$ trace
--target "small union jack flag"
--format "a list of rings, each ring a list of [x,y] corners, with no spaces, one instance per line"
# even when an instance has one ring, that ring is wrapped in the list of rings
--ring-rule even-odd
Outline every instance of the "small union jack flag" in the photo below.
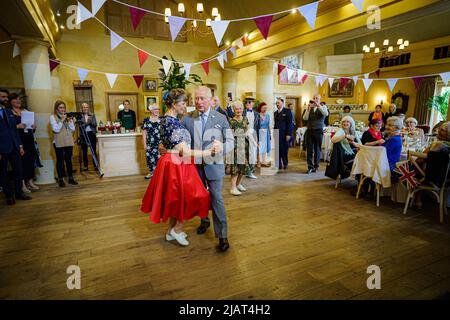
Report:
[[[418,180],[415,178],[416,174],[416,173],[413,167],[408,160],[404,162],[398,163],[395,169],[394,168],[394,172],[398,174],[400,183],[406,183],[407,188],[411,190],[415,188],[420,184]]]

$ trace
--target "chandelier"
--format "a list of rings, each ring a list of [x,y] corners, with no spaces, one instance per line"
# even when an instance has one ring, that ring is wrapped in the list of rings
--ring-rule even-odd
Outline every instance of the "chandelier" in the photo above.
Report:
[[[182,3],[178,3],[178,15],[185,18],[194,20],[187,20],[183,28],[178,34],[182,37],[187,37],[188,35],[204,37],[209,35],[213,33],[211,27],[211,20],[219,21],[222,19],[217,7],[212,8],[211,15],[212,19],[206,16],[204,12],[204,8],[203,3],[196,3],[196,10],[192,9],[189,15],[186,12],[186,6]],[[171,8],[165,8],[165,22],[168,23],[168,17],[172,15]],[[197,20],[204,20],[207,22],[201,21]]]
[[[374,41],[370,42],[369,45],[363,45],[363,52],[370,53],[373,48],[373,53],[376,58],[388,58],[400,56],[403,52],[409,45],[409,40],[405,40],[401,38],[397,40],[396,46],[390,45],[390,41],[387,39],[384,40],[381,48],[377,46]]]

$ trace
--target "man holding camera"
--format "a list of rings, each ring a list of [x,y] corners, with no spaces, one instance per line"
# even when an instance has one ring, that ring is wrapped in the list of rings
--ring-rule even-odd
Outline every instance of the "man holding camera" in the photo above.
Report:
[[[303,120],[307,120],[307,132],[306,141],[307,157],[308,169],[306,173],[309,174],[318,170],[321,157],[321,150],[323,138],[323,132],[325,119],[329,113],[327,109],[326,105],[321,105],[320,102],[321,98],[319,94],[316,94],[313,99],[309,101],[308,107],[306,111],[303,116]]]

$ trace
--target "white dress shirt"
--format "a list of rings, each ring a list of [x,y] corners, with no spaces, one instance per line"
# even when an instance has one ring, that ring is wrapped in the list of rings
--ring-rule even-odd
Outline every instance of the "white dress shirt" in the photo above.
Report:
[[[315,112],[318,108],[321,113],[322,113],[324,117],[327,117],[329,114],[328,110],[326,106],[327,105],[325,105],[318,107],[316,106],[312,108],[313,112]],[[305,112],[303,118],[303,120],[308,120],[309,118],[309,116],[310,112],[308,107]]]

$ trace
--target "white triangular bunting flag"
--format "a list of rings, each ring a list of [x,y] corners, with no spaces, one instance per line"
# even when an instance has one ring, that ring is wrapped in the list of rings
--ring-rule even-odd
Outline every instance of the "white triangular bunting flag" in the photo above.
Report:
[[[191,64],[185,63],[184,62],[183,66],[185,73],[186,73],[185,78],[188,79],[190,74]]]
[[[217,60],[222,68],[223,70],[224,66],[224,60],[222,55],[220,54],[221,55],[217,56]]]
[[[88,72],[88,70],[80,68],[77,68],[77,72],[80,79],[80,81],[82,84],[87,76]]]
[[[391,93],[392,92],[398,80],[399,79],[395,79],[395,78],[393,79],[388,79],[386,80],[390,89]]]
[[[320,87],[320,80],[319,76],[316,75],[315,78],[316,85],[319,89]]]
[[[232,51],[233,57],[234,58],[236,58],[236,46],[235,48],[234,46],[230,48],[231,53]]]
[[[245,46],[244,45],[242,39],[241,39],[236,42],[238,43],[236,43],[240,50],[241,49]]]
[[[172,61],[164,59],[162,59],[164,71],[167,76],[170,71],[171,65],[172,65]]]
[[[287,69],[288,81],[289,83],[290,81],[290,80],[294,74],[294,70],[290,68],[285,68]]]
[[[107,0],[92,0],[92,7],[91,5],[92,10],[92,14],[95,16],[96,14],[106,1]]]
[[[19,55],[20,55],[20,49],[17,43],[15,41],[14,43],[13,54],[13,58],[14,58]]]
[[[171,38],[174,42],[181,29],[184,26],[185,22],[187,19],[182,17],[172,16],[168,16],[168,20],[171,34]]]
[[[367,79],[369,78],[370,73],[366,73],[365,75],[364,73],[364,78]]]
[[[316,19],[318,6],[319,2],[317,1],[318,2],[310,3],[310,4],[299,7],[298,10],[304,17],[309,25],[314,31]]]
[[[115,82],[118,76],[117,74],[105,73],[107,74],[105,74],[109,83],[111,88],[113,88]]]
[[[223,50],[221,54],[222,54],[223,58],[224,61],[227,62],[228,62],[227,54],[227,50]]]
[[[219,46],[226,31],[230,22],[231,21],[225,20],[221,20],[219,21],[211,21],[211,27],[212,29],[216,40],[217,46]]]
[[[440,75],[444,83],[444,86],[446,86],[450,79],[450,72],[446,72],[444,73],[440,73]]]
[[[79,2],[78,3],[76,20],[76,24],[79,24],[84,21],[92,17],[92,13],[85,7]]]
[[[320,86],[322,87],[326,79],[326,77],[322,75],[318,75]]]
[[[362,81],[363,81],[366,92],[367,92],[371,85],[373,81],[373,79],[362,79]]]
[[[334,78],[328,78],[328,80],[330,87],[331,88],[333,84],[334,80]]]
[[[354,76],[352,77],[354,84],[354,86],[356,86],[358,81],[358,76]]]
[[[124,39],[113,31],[109,31],[111,32],[110,38],[111,36],[110,43],[111,51],[115,49],[118,45],[124,41]]]
[[[357,8],[359,12],[363,12],[363,4],[364,0],[351,0],[351,1],[356,8]]]

